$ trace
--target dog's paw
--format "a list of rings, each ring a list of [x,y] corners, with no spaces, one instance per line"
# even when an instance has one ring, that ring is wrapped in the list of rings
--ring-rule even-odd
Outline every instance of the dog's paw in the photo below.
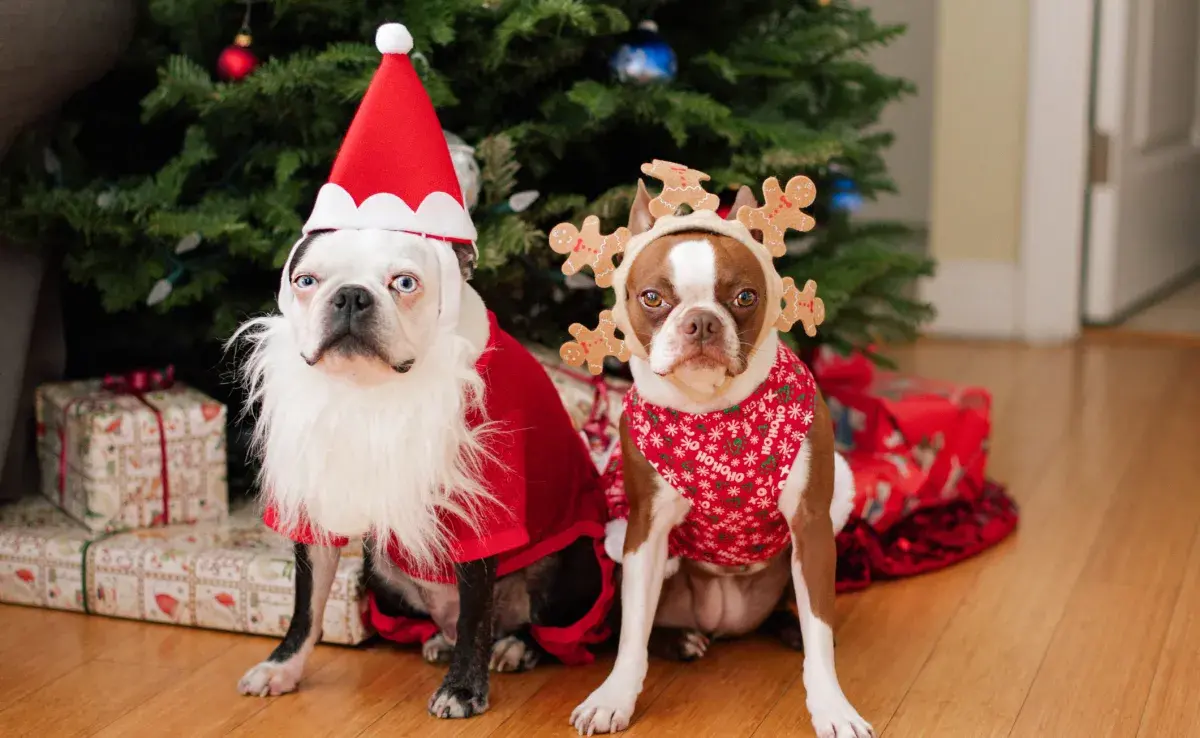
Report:
[[[443,684],[433,695],[430,699],[428,707],[429,713],[435,717],[449,719],[468,718],[485,712],[488,708],[488,697],[486,688],[481,692],[465,687]]]
[[[279,662],[264,661],[249,669],[239,681],[237,687],[239,693],[243,695],[264,697],[280,695],[294,691],[297,687],[301,677],[302,665],[295,662]]]
[[[812,716],[814,729],[818,738],[875,738],[876,735],[871,725],[861,717],[845,697],[810,702],[809,706]]]
[[[612,687],[606,682],[572,712],[570,722],[580,735],[590,735],[620,732],[629,726],[636,702],[636,694],[625,689]]]
[[[489,665],[490,670],[496,672],[516,672],[528,670],[536,666],[538,659],[538,652],[517,636],[509,635],[495,641],[492,647]]]
[[[444,664],[449,662],[453,653],[454,647],[442,633],[438,633],[422,645],[422,655],[425,661],[432,664]]]
[[[681,659],[685,661],[693,661],[703,657],[706,653],[711,642],[710,638],[700,631],[692,630],[688,630],[681,634],[679,645],[679,654]]]
[[[777,635],[781,642],[787,647],[798,652],[805,652],[802,632],[798,624],[788,624],[779,629]]]

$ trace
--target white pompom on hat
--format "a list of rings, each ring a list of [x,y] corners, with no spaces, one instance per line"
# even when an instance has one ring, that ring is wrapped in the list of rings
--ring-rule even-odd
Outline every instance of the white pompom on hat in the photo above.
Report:
[[[387,23],[379,27],[376,34],[376,45],[381,54],[408,54],[413,46],[412,36],[404,25],[397,23]]]

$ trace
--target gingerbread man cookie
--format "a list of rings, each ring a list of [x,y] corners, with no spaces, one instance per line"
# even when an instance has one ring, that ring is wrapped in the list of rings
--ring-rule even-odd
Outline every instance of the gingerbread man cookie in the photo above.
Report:
[[[555,252],[568,255],[567,261],[563,264],[562,271],[569,276],[577,272],[585,265],[592,268],[597,286],[610,287],[615,268],[613,258],[622,252],[631,235],[629,228],[621,227],[609,235],[601,235],[600,230],[600,219],[595,216],[588,216],[583,222],[581,230],[570,223],[561,223],[552,230],[549,238],[550,246]]]
[[[590,373],[596,376],[602,372],[604,357],[614,356],[621,361],[628,361],[631,354],[624,341],[616,337],[615,332],[616,327],[611,311],[605,310],[600,313],[597,329],[589,329],[579,323],[573,324],[568,328],[569,334],[577,340],[563,344],[560,350],[560,356],[567,365],[578,367],[586,362]]]
[[[681,204],[687,203],[693,210],[716,210],[719,205],[719,198],[714,194],[706,192],[700,183],[711,179],[707,174],[676,163],[656,159],[651,163],[641,165],[641,171],[646,175],[662,181],[664,185],[662,192],[650,201],[649,208],[651,214],[655,219],[668,215],[674,215]]]
[[[790,331],[795,322],[801,322],[807,335],[813,338],[816,334],[816,327],[824,321],[825,309],[822,299],[816,296],[816,282],[808,279],[802,292],[797,289],[794,281],[790,276],[782,279],[784,307],[775,324],[778,329],[785,332]]]
[[[814,203],[816,196],[816,186],[807,176],[796,176],[790,180],[782,191],[776,177],[771,177],[763,182],[765,205],[758,208],[741,207],[736,218],[748,229],[762,231],[763,242],[772,257],[780,257],[786,253],[785,233],[789,228],[802,232],[811,230],[815,225],[815,219],[800,210]]]

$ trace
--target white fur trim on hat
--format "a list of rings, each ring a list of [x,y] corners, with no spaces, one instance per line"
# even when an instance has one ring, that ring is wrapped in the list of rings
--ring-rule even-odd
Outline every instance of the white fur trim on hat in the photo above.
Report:
[[[408,54],[413,46],[413,39],[409,31],[404,25],[397,23],[385,23],[378,28],[375,39],[378,50],[383,54]]]
[[[314,230],[375,229],[401,231],[469,242],[476,241],[477,232],[466,208],[450,194],[442,192],[430,192],[414,212],[403,200],[391,193],[376,193],[358,205],[345,189],[336,183],[326,183],[319,191],[311,215],[304,227],[305,234]]]

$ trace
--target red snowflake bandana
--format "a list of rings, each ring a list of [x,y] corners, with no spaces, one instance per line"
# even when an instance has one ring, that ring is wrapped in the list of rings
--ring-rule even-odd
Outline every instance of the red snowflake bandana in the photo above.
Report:
[[[781,343],[773,366],[765,382],[743,402],[727,409],[704,414],[689,414],[643,402],[636,387],[625,396],[624,410],[631,439],[657,472],[693,504],[687,518],[670,533],[670,555],[725,566],[739,566],[769,559],[785,549],[790,541],[788,522],[777,508],[790,468],[813,421],[816,387],[810,371],[796,355]]]

